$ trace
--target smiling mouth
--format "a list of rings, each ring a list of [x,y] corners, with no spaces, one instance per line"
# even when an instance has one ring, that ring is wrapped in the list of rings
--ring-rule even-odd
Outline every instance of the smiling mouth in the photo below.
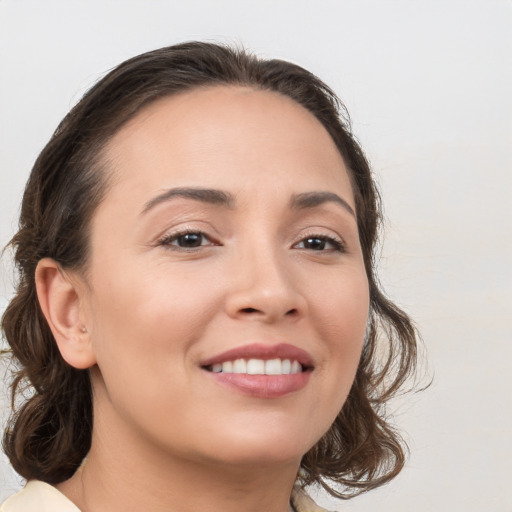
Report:
[[[288,343],[273,345],[254,343],[233,348],[202,362],[201,369],[218,384],[234,391],[253,398],[264,399],[276,399],[294,395],[307,386],[314,369],[313,358],[304,350]]]
[[[253,358],[248,359],[238,358],[240,359],[231,360],[202,367],[207,371],[215,373],[276,376],[299,374],[313,369],[305,366],[293,359],[283,359],[277,358],[268,360]]]

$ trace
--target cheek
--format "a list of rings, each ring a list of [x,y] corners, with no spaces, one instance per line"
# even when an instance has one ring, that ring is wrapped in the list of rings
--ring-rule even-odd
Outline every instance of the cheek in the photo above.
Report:
[[[190,350],[201,337],[215,310],[213,293],[209,287],[198,282],[192,283],[186,274],[176,275],[163,271],[156,272],[148,269],[136,274],[111,275],[111,279],[98,282],[94,290],[94,320],[92,333],[99,371],[96,383],[99,390],[97,403],[103,408],[108,402],[129,422],[157,425],[169,425],[176,410],[184,414],[195,391],[185,385],[190,382],[191,365]]]
[[[355,348],[360,350],[365,334],[369,309],[369,291],[367,278],[364,270],[360,269],[353,271],[347,269],[334,278],[326,279],[322,288],[316,290],[311,300],[312,316],[320,320],[318,324],[322,332],[324,339],[328,340],[333,350],[337,350]]]
[[[94,288],[93,307],[93,333],[99,368],[105,372],[109,369],[113,360],[117,360],[116,371],[121,371],[122,366],[132,372],[136,366],[140,373],[149,368],[154,371],[169,364],[169,357],[182,362],[187,356],[187,350],[202,334],[211,317],[215,314],[215,297],[207,281],[191,281],[186,273],[174,274],[163,269],[157,272],[148,268],[142,273],[139,268],[137,273],[123,272],[117,275],[110,273],[110,279],[98,280]]]
[[[317,319],[316,324],[320,335],[324,342],[327,349],[319,368],[324,375],[324,381],[326,396],[330,396],[334,407],[334,416],[339,411],[348,394],[357,370],[366,333],[369,307],[369,295],[367,278],[365,272],[356,272],[345,275],[339,280],[332,280],[323,293],[317,295],[311,316]]]

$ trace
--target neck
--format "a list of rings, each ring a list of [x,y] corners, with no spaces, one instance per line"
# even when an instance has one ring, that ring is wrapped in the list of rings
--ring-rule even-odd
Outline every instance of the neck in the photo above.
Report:
[[[93,432],[92,446],[86,461],[71,479],[57,486],[83,512],[119,512],[129,510],[151,510],[155,512],[190,512],[200,510],[212,512],[262,512],[287,512],[290,496],[300,461],[276,464],[264,464],[252,463],[232,465],[215,463],[208,461],[191,461],[173,454],[165,453],[135,433],[129,434],[113,429],[114,434],[101,435],[101,428]]]

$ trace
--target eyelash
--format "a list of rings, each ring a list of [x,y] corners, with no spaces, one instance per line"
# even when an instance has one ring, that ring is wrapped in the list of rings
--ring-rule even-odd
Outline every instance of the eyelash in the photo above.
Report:
[[[168,234],[158,240],[157,245],[166,247],[172,250],[192,252],[198,250],[202,247],[210,245],[222,245],[217,243],[216,243],[205,233],[199,230],[194,230],[190,229],[174,233]],[[346,252],[346,246],[342,239],[327,235],[310,234],[302,238],[292,246],[295,248],[300,244],[309,241],[317,240],[324,244],[321,250],[304,247],[299,249],[310,250],[314,252],[338,252],[342,253]],[[172,243],[179,241],[180,238],[187,236],[188,235],[194,235],[200,238],[201,242],[199,245],[187,247],[188,246],[182,246]],[[333,247],[330,249],[325,249],[325,244],[329,244]],[[201,243],[206,240],[207,244]]]

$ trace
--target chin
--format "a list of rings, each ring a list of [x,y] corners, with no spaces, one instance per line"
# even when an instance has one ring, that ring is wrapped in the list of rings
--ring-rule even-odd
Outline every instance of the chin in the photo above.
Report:
[[[232,450],[222,453],[222,459],[217,455],[216,462],[235,468],[242,468],[248,466],[253,469],[257,467],[267,468],[293,465],[298,467],[304,454],[301,450],[300,454],[296,450],[284,450],[280,447],[266,447],[266,449],[246,449]]]
[[[238,466],[250,465],[254,467],[260,465],[265,467],[279,465],[298,465],[304,454],[315,444],[316,440],[300,438],[296,430],[280,433],[268,429],[263,436],[261,431],[251,433],[246,430],[242,435],[233,435],[214,443],[212,438],[209,439],[209,451],[212,457],[229,465]]]

